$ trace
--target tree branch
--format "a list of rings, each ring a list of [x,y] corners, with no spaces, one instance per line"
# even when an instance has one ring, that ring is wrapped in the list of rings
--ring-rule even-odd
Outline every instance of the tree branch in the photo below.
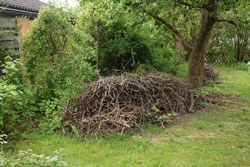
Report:
[[[145,9],[144,12],[156,20],[162,23],[163,24],[176,34],[179,38],[185,50],[188,50],[186,51],[191,52],[193,48],[192,46],[187,43],[187,42],[176,28],[172,25],[167,22],[162,18],[160,17],[147,12]]]
[[[235,26],[236,26],[238,25],[234,22],[236,21],[230,20],[229,20],[221,18],[217,18],[216,21],[219,22],[226,22]]]

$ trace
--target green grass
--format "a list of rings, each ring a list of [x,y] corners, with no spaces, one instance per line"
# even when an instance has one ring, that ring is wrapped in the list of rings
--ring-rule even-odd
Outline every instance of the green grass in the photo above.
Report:
[[[58,150],[62,153],[67,154],[64,160],[76,167],[133,167],[164,167],[168,166],[181,167],[185,166],[196,167],[227,167],[232,166],[239,167],[250,166],[250,75],[245,71],[237,70],[223,67],[220,80],[226,83],[217,86],[224,92],[231,93],[235,93],[243,97],[248,102],[237,102],[237,104],[231,104],[218,107],[214,107],[192,114],[188,114],[183,116],[173,124],[164,129],[151,125],[145,128],[143,132],[139,130],[135,130],[132,132],[126,133],[122,136],[118,134],[106,135],[106,137],[98,137],[92,136],[82,140],[56,134],[49,135],[34,133],[28,136],[27,139],[6,146],[8,157],[14,158],[18,150],[25,150],[31,148],[35,153],[49,155],[53,155],[54,150]]]
[[[247,71],[239,70],[233,70],[229,68],[222,68],[221,75],[220,73],[221,81],[225,83],[221,85],[223,91],[227,93],[233,93],[237,94],[241,96],[250,102],[250,75]]]

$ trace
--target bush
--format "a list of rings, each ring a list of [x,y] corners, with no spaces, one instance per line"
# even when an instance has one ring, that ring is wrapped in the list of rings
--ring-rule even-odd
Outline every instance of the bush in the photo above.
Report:
[[[36,96],[39,101],[52,99],[53,98],[63,98],[68,99],[73,96],[81,90],[83,82],[92,80],[96,76],[90,65],[84,61],[84,58],[88,52],[87,48],[84,41],[85,37],[84,33],[78,30],[72,25],[70,13],[60,8],[49,5],[49,6],[41,10],[37,19],[33,23],[33,29],[23,38],[23,53],[25,60],[26,72],[27,76],[31,82],[32,86],[34,86]]]
[[[43,111],[44,111],[44,117],[41,121],[39,126],[42,132],[45,133],[52,133],[56,130],[60,129],[62,124],[60,114],[63,109],[59,103],[59,100],[54,98],[55,99],[48,100],[44,100],[39,103],[40,110]]]
[[[144,42],[144,38],[127,26],[122,20],[123,19],[119,19],[114,22],[107,27],[102,30],[102,34],[99,47],[99,56],[100,58],[99,62],[99,66],[102,71],[107,73],[113,71],[118,71],[122,72],[123,71],[130,72],[138,67],[138,65],[145,63],[147,60],[151,60],[150,50]]]
[[[3,71],[4,75],[0,76],[0,113],[1,111],[0,120],[0,133],[7,133],[11,137],[18,132],[22,128],[23,122],[28,121],[26,120],[31,120],[34,114],[34,109],[35,111],[33,96],[29,87],[25,85],[25,80],[23,80],[22,71],[23,65],[20,59],[13,60],[9,57],[7,57],[3,66]]]
[[[176,74],[180,66],[181,60],[180,56],[177,55],[175,49],[175,42],[173,36],[173,34],[167,31],[162,27],[155,25],[154,21],[149,21],[139,26],[136,31],[142,36],[146,39],[146,44],[150,50],[151,60],[146,62],[147,67],[148,66],[153,66],[156,70],[160,72],[167,73]]]
[[[140,76],[145,76],[149,74],[150,73],[157,72],[157,71],[153,66],[144,64],[140,64],[137,68],[134,73]]]
[[[180,58],[176,55],[175,54],[173,51],[170,56],[169,54],[170,53],[157,54],[153,57],[153,65],[158,71],[166,73],[177,74],[178,69],[180,65]]]
[[[119,18],[107,27],[102,30],[100,43],[99,48],[99,57],[100,55],[99,65],[100,69],[106,73],[111,71],[115,71],[124,72],[122,71],[130,72],[136,69],[142,64],[150,67],[148,68],[153,68],[160,72],[176,74],[177,71],[180,64],[180,58],[176,54],[173,48],[174,44],[173,40],[168,39],[169,34],[167,34],[167,37],[162,38],[162,32],[156,31],[152,31],[147,28],[147,24],[138,26],[135,22],[133,27],[129,27],[128,21],[134,22],[125,18],[121,19]],[[149,27],[155,26],[151,24]]]
[[[62,110],[68,101],[83,89],[84,82],[88,82],[95,79],[95,72],[91,66],[85,61],[89,54],[92,48],[86,44],[85,38],[87,38],[87,35],[72,24],[70,11],[67,11],[49,4],[47,7],[41,10],[37,19],[33,21],[32,30],[24,37],[22,45],[23,57],[24,55],[25,72],[26,76],[30,82],[30,87],[32,87],[38,111],[42,113],[46,117],[41,121],[40,128],[45,132],[51,132],[56,129],[60,128],[61,125],[59,117]]]
[[[92,37],[89,41],[89,44],[96,47],[96,52],[93,52],[92,59],[87,60],[98,67],[103,74],[119,74],[123,72],[129,72],[133,71],[141,64],[152,66],[159,71],[164,72],[176,73],[180,60],[176,55],[174,49],[175,42],[174,44],[173,34],[165,29],[166,28],[157,25],[154,20],[149,19],[146,17],[134,17],[136,13],[131,11],[124,15],[120,13],[122,9],[120,7],[118,2],[118,4],[111,2],[110,3],[101,1],[82,2],[82,11],[78,21],[81,29],[86,32]]]

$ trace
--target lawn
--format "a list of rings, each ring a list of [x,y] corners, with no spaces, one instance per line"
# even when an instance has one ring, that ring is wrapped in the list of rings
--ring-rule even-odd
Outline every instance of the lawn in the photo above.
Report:
[[[32,149],[36,154],[53,155],[55,150],[59,150],[60,153],[66,154],[64,161],[76,167],[136,167],[163,167],[170,166],[181,167],[185,166],[210,167],[227,167],[232,166],[239,167],[250,166],[250,76],[246,71],[227,68],[221,68],[220,81],[224,83],[215,87],[226,93],[234,93],[242,97],[245,101],[238,101],[232,100],[232,103],[227,102],[222,106],[213,106],[205,110],[196,113],[184,115],[173,124],[164,129],[152,125],[145,127],[142,131],[138,129],[121,135],[117,134],[108,134],[104,137],[89,136],[85,139],[73,138],[56,134],[45,135],[37,132],[29,135],[24,140],[13,143],[6,146],[7,156],[14,159],[18,150],[23,150]]]

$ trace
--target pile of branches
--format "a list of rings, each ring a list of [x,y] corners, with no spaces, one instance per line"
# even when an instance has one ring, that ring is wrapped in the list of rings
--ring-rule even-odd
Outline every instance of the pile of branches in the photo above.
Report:
[[[156,74],[152,74],[147,76],[141,77],[132,75],[126,76],[102,78],[90,84],[84,92],[79,94],[73,101],[68,104],[62,116],[63,120],[68,122],[75,127],[82,134],[88,134],[93,133],[98,134],[106,132],[118,131],[122,133],[124,131],[135,127],[139,127],[144,124],[153,123],[157,123],[163,126],[177,116],[186,113],[191,112],[202,107],[201,103],[217,103],[221,101],[221,98],[216,98],[208,96],[202,96],[193,92],[190,92],[188,86],[181,80],[172,77],[166,78]]]
[[[219,76],[219,70],[214,68],[215,67],[208,66],[210,65],[205,64],[204,67],[203,71],[203,75],[202,82],[204,86],[208,85],[212,85],[215,84],[215,83]]]

